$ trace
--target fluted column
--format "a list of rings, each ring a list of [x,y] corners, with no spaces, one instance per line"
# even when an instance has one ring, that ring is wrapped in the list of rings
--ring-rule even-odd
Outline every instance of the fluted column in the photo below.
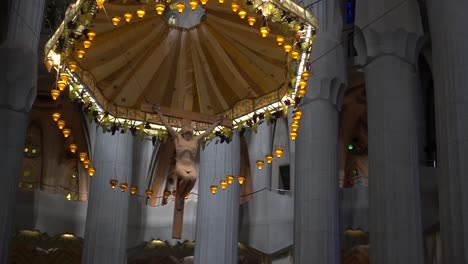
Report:
[[[0,241],[0,263],[8,263],[10,239],[13,233],[14,223],[13,217],[15,208],[17,183],[22,163],[22,150],[24,145],[28,114],[36,95],[37,77],[37,51],[44,7],[44,0],[16,0],[14,1],[4,1],[0,5],[3,9],[0,13],[8,15],[1,20],[7,23],[0,24],[0,57],[3,61],[0,65],[0,118],[2,125],[0,132],[0,168],[2,168],[2,190],[0,194]]]
[[[392,263],[422,264],[424,259],[422,239],[421,209],[419,181],[419,148],[418,144],[417,113],[418,87],[414,64],[410,63],[396,54],[381,54],[373,59],[365,68],[368,109],[368,138],[370,210],[370,262],[379,264]],[[408,38],[407,34],[396,32],[389,37],[407,44],[406,39],[397,39],[402,37]]]
[[[369,207],[370,263],[375,264],[397,263],[406,264],[422,264],[424,259],[421,216],[419,158],[420,150],[418,128],[420,120],[421,92],[418,83],[416,66],[417,58],[417,44],[422,30],[417,2],[411,1],[403,2],[396,0],[363,0],[358,3],[356,9],[356,26],[363,28],[363,32],[358,31],[355,38],[359,61],[364,68],[366,82],[368,122],[369,193]],[[377,16],[383,16],[377,22],[373,23]]]
[[[439,200],[441,232],[443,247],[442,255],[444,259],[443,263],[468,263],[468,194],[466,190],[468,186],[468,87],[467,75],[468,71],[468,34],[464,25],[466,15],[463,11],[468,9],[468,2],[453,0],[439,1],[429,0],[427,3],[432,44],[433,72],[435,96],[437,142],[437,164],[439,176]]]
[[[341,37],[342,21],[339,2],[335,0],[328,0],[314,3],[314,12],[317,16],[319,26],[311,57],[311,69],[312,75],[308,82],[306,96],[302,101],[299,107],[303,112],[295,148],[294,223],[294,263],[300,264],[319,263],[336,264],[341,263],[340,248],[338,150],[338,130],[339,112],[345,79],[345,68],[343,50],[339,44]]]
[[[87,264],[126,263],[127,239],[127,216],[130,193],[129,192],[130,186],[122,193],[118,184],[115,189],[110,188],[110,179],[118,179],[120,183],[125,181],[130,185],[132,170],[133,157],[133,138],[129,133],[125,134],[118,133],[113,136],[109,133],[97,133],[94,151],[92,161],[97,170],[95,176],[90,179],[90,186],[83,252],[82,263]]]
[[[219,263],[228,264],[237,264],[237,248],[239,221],[239,185],[236,177],[232,185],[228,185],[227,190],[221,190],[219,183],[220,179],[231,173],[235,176],[239,175],[240,169],[240,141],[238,134],[234,133],[232,143],[221,143],[215,144],[215,139],[209,143],[201,153],[200,160],[200,168],[198,194],[197,216],[196,221],[195,264],[215,264]],[[215,195],[211,194],[209,186],[213,184],[219,186],[218,191]],[[216,182],[213,181],[213,177],[216,177]]]

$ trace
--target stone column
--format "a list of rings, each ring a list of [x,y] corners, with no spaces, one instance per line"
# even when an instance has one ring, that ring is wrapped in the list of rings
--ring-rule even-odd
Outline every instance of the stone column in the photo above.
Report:
[[[129,133],[125,134],[116,133],[113,137],[110,133],[97,133],[94,151],[92,158],[92,162],[96,168],[97,172],[90,180],[90,186],[83,251],[82,263],[87,264],[100,263],[104,264],[109,263],[126,263],[127,239],[127,217],[130,192],[130,184],[132,171],[133,155],[133,138]],[[125,192],[121,192],[119,186],[121,182],[127,182],[129,185]],[[116,178],[119,182],[115,189],[111,189],[110,180]]]
[[[377,264],[395,263],[422,264],[424,259],[422,232],[419,180],[419,137],[418,130],[421,92],[419,88],[416,69],[418,36],[421,31],[417,3],[409,1],[404,3],[394,0],[363,0],[357,6],[356,23],[358,27],[369,26],[357,34],[357,47],[360,63],[364,68],[366,82],[368,122],[369,194],[370,217],[369,222],[370,248],[370,263]],[[372,24],[372,20],[386,12],[385,16]]]
[[[423,263],[423,254],[420,193],[419,182],[419,158],[417,109],[418,91],[417,79],[414,64],[396,54],[388,55],[381,54],[366,65],[365,69],[368,109],[368,138],[370,209],[370,262],[382,264],[389,263]],[[403,36],[396,33],[388,37],[397,40]]]
[[[313,48],[311,60],[312,65],[311,70],[312,74],[307,85],[307,94],[300,104],[300,108],[303,112],[295,148],[294,227],[294,262],[299,264],[318,263],[336,264],[341,263],[340,248],[338,150],[338,131],[339,109],[343,92],[345,79],[345,67],[342,47],[339,45],[341,37],[342,20],[338,1],[330,0],[314,4],[314,12],[317,16],[319,25],[318,34]]]
[[[428,0],[427,4],[432,44],[433,72],[435,96],[437,142],[437,164],[439,176],[439,203],[441,231],[443,247],[442,255],[444,259],[443,263],[468,263],[468,194],[466,190],[468,186],[468,82],[467,74],[468,70],[468,33],[463,26],[465,23],[463,10],[468,9],[468,2],[454,0],[440,1]]]
[[[199,179],[197,213],[196,224],[195,259],[196,264],[214,263],[233,264],[237,264],[237,250],[239,219],[239,184],[236,177],[232,185],[228,185],[227,190],[221,190],[219,183],[220,179],[231,173],[235,176],[239,175],[240,171],[240,140],[237,133],[234,133],[232,142],[228,144],[224,143],[215,144],[215,139],[208,144],[203,152],[201,150]],[[210,185],[218,185],[218,191],[214,196],[210,191]],[[217,179],[214,183],[213,178]]]
[[[2,125],[0,132],[0,168],[2,168],[2,192],[0,192],[0,234],[0,263],[8,263],[10,242],[14,229],[14,215],[18,178],[21,168],[28,115],[36,95],[38,54],[37,55],[38,44],[44,6],[44,0],[12,0],[1,2],[2,14],[7,15],[1,20],[7,23],[0,24],[0,57],[3,61],[0,65],[0,118]]]

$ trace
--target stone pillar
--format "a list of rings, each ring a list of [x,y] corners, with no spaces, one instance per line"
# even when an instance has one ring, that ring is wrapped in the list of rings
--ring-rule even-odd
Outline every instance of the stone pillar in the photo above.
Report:
[[[370,209],[370,262],[382,264],[389,263],[423,263],[423,253],[419,179],[419,156],[417,108],[418,92],[417,78],[414,64],[396,54],[382,54],[372,59],[365,67],[368,110],[368,138]],[[405,33],[397,33],[388,35],[390,39],[404,41],[410,39]]]
[[[317,16],[319,27],[311,58],[312,65],[311,70],[312,74],[307,85],[307,94],[300,104],[300,108],[303,112],[295,148],[294,227],[294,263],[301,264],[316,263],[341,264],[340,247],[338,150],[338,131],[339,109],[343,92],[345,79],[345,68],[343,50],[340,45],[342,22],[341,14],[338,1],[330,0],[314,4],[314,12]]]
[[[90,179],[89,197],[83,250],[82,264],[103,263],[126,263],[127,239],[127,217],[130,192],[129,194],[132,169],[133,157],[133,138],[129,133],[125,134],[116,133],[113,137],[110,133],[97,133],[94,151],[94,155],[92,155],[92,162],[97,171],[94,177]],[[125,192],[121,192],[119,186],[121,182],[127,182],[129,185]],[[119,182],[115,189],[111,189],[110,180],[116,178]]]
[[[232,142],[228,144],[224,143],[215,144],[215,139],[209,143],[203,151],[201,151],[199,180],[195,246],[195,263],[199,264],[212,263],[237,264],[237,250],[239,219],[239,184],[236,178],[232,184],[228,186],[226,190],[222,190],[219,184],[219,180],[232,173],[235,177],[240,174],[240,140],[238,134],[234,133]],[[210,185],[218,185],[218,191],[214,196],[210,191]],[[212,177],[216,178],[215,182]]]
[[[418,129],[421,93],[419,89],[416,69],[418,36],[421,32],[417,3],[409,1],[402,3],[396,0],[365,0],[359,2],[356,9],[356,25],[361,28],[372,23],[356,36],[359,62],[364,68],[366,82],[368,121],[369,195],[370,213],[369,217],[370,253],[370,263],[377,264],[395,263],[422,264],[424,260],[422,233],[419,175],[419,138]],[[375,23],[370,22],[386,12],[388,13]]]
[[[8,263],[10,242],[14,229],[14,215],[18,178],[21,168],[28,115],[36,95],[38,54],[37,55],[38,44],[44,6],[44,0],[17,0],[2,2],[1,6],[3,10],[0,13],[6,14],[6,18],[1,18],[5,23],[0,24],[0,57],[3,61],[0,65],[0,118],[2,125],[0,132],[0,168],[2,168],[2,192],[0,192],[0,234],[0,263]]]
[[[442,254],[444,259],[443,263],[468,263],[468,193],[466,189],[468,185],[468,83],[467,75],[468,71],[468,52],[466,48],[468,44],[468,33],[463,26],[465,14],[463,10],[468,9],[468,2],[454,0],[440,1],[428,0],[427,4],[432,44],[432,58],[435,98],[437,141],[437,164],[439,176],[439,200],[441,232],[443,248]]]

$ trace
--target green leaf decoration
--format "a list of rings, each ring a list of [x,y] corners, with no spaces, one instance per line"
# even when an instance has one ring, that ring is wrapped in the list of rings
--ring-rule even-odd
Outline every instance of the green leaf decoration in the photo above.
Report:
[[[268,125],[271,124],[271,114],[269,110],[266,110],[264,114],[266,121]]]
[[[255,132],[253,133],[257,133],[258,124],[256,123],[255,122],[252,126],[252,130]]]

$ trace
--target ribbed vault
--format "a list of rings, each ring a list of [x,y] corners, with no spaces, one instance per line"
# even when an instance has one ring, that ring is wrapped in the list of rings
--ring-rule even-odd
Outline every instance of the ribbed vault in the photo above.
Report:
[[[172,109],[189,111],[212,115],[227,112],[243,99],[254,99],[276,93],[282,88],[286,88],[288,80],[287,56],[275,40],[280,28],[272,23],[268,25],[271,31],[268,37],[262,38],[259,32],[262,17],[257,15],[257,23],[251,28],[246,21],[231,11],[229,2],[221,5],[216,1],[210,0],[206,7],[206,14],[198,25],[189,29],[170,27],[163,16],[157,16],[153,5],[145,6],[147,15],[142,19],[137,19],[135,11],[141,4],[106,3],[105,12],[99,11],[90,29],[97,32],[97,36],[88,50],[84,59],[75,58],[82,70],[92,74],[94,85],[109,103],[126,108],[139,109],[142,103],[155,103]],[[129,24],[123,21],[115,28],[108,19],[114,16],[121,16],[126,12],[130,12],[135,15]],[[187,7],[184,13],[192,11]],[[289,34],[283,30],[282,35]]]

